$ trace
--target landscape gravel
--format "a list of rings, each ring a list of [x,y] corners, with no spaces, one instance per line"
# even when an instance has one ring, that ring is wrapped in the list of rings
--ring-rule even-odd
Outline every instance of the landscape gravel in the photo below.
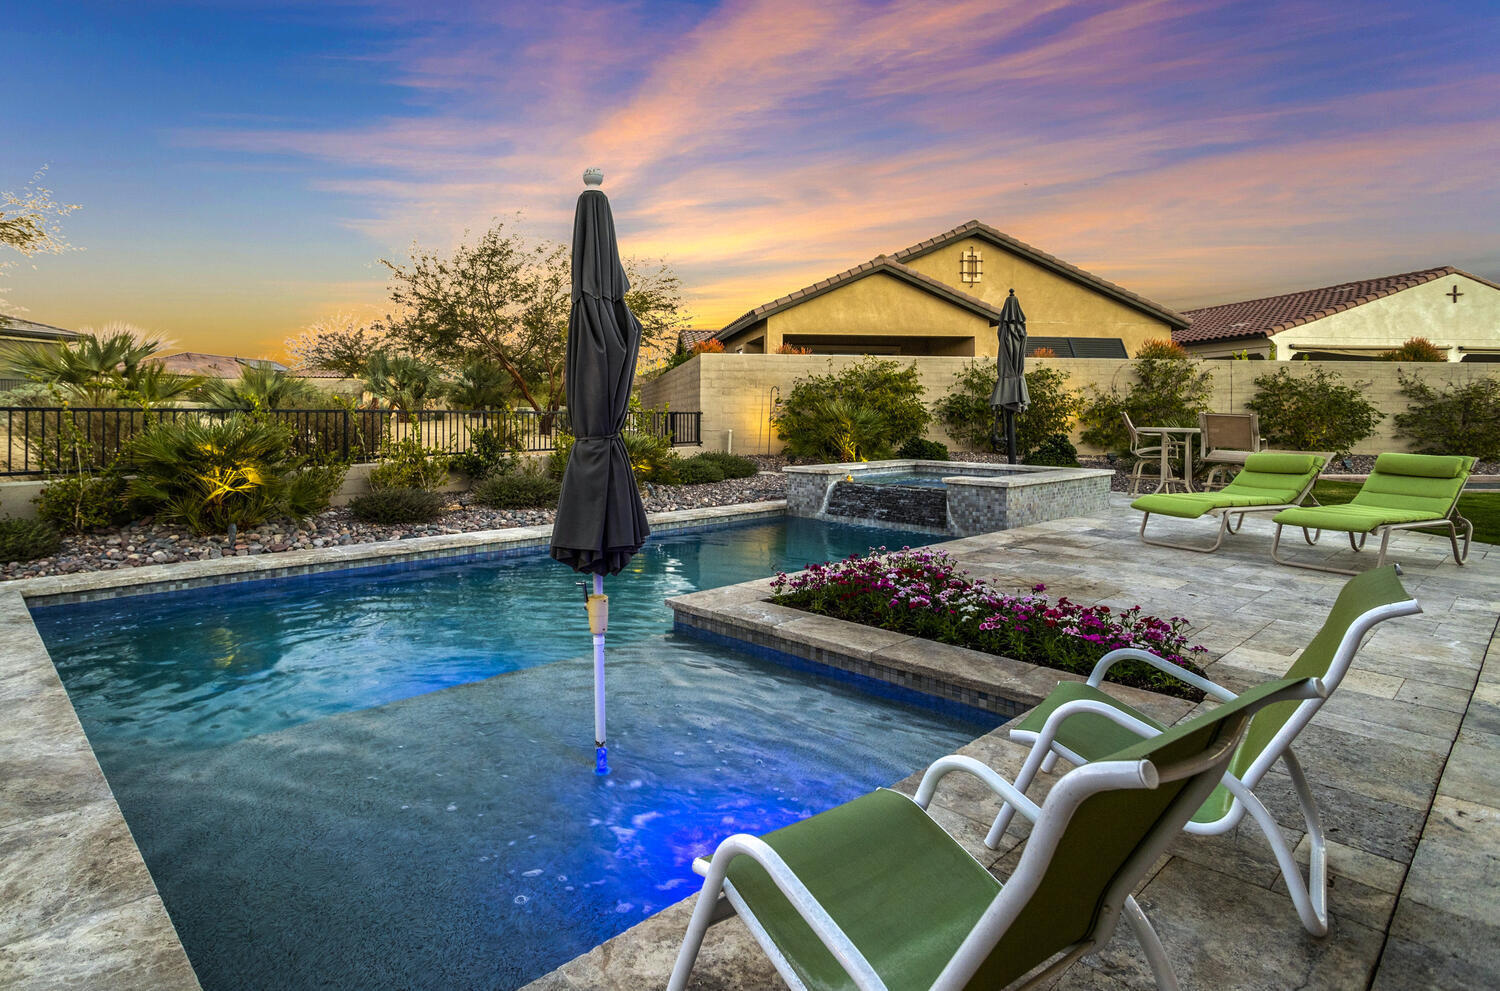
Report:
[[[440,518],[426,524],[376,525],[355,521],[347,509],[333,509],[307,519],[299,526],[284,519],[239,532],[233,545],[225,535],[199,536],[186,526],[147,519],[116,529],[65,536],[57,554],[27,562],[7,562],[0,569],[0,581],[246,555],[272,554],[286,551],[547,524],[553,521],[554,509],[501,510],[474,504],[467,493],[456,493]],[[777,471],[745,478],[691,486],[645,486],[645,506],[648,513],[727,505],[785,498],[785,478]]]
[[[286,521],[270,523],[239,533],[233,546],[224,535],[199,536],[184,526],[147,519],[112,530],[65,536],[56,555],[27,562],[7,562],[0,566],[0,581],[256,554],[547,524],[553,521],[553,509],[500,510],[478,505],[465,493],[455,493],[443,515],[434,522],[394,526],[367,524],[354,520],[346,509],[330,510],[304,521],[300,527]],[[645,486],[645,506],[652,513],[785,498],[786,482],[780,470],[789,460],[781,455],[750,455],[762,470],[755,477],[691,486]],[[1113,468],[1112,491],[1129,491],[1128,461],[1085,456],[1079,460],[1084,467]],[[1328,466],[1331,473],[1367,473],[1373,466],[1374,456],[1357,455]],[[955,455],[955,462],[998,463],[1005,456],[980,452]],[[1475,474],[1500,474],[1500,462],[1476,464]]]

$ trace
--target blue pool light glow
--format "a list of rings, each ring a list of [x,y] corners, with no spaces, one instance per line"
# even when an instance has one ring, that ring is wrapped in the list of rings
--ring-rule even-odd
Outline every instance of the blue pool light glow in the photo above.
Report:
[[[664,597],[757,577],[881,545],[918,544],[930,537],[792,520],[653,539],[611,589],[609,752],[591,739],[593,656],[565,571],[541,555],[314,575],[36,609],[34,615],[205,990],[263,988],[517,988],[697,889],[690,863],[728,833],[772,830],[902,777],[987,730],[997,719],[871,695],[846,678],[825,678],[709,641],[672,634]]]

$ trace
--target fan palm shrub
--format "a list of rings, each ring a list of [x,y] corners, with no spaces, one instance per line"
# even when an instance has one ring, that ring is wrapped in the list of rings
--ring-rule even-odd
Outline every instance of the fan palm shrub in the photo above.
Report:
[[[427,404],[442,395],[444,386],[442,370],[437,366],[410,355],[377,352],[368,361],[365,377],[365,386],[374,396],[402,413],[402,420],[425,408]]]
[[[329,401],[322,390],[307,379],[277,369],[267,365],[250,365],[245,368],[239,379],[211,379],[204,382],[198,391],[199,398],[212,407],[248,411],[259,409],[270,410],[301,408],[314,408]]]
[[[154,425],[134,439],[125,459],[131,475],[124,495],[143,510],[170,520],[180,520],[199,533],[223,532],[232,524],[238,527],[252,526],[282,515],[298,521],[326,507],[343,474],[343,467],[304,468],[305,461],[291,452],[291,434],[285,427],[260,417],[236,414],[221,420],[188,419]]]
[[[455,408],[469,410],[497,410],[510,409],[507,394],[510,377],[503,367],[492,361],[477,359],[466,362],[460,369],[458,376],[448,389],[449,400]]]
[[[197,385],[198,380],[167,371],[156,359],[165,342],[124,325],[114,325],[97,332],[85,331],[72,341],[15,344],[7,349],[3,362],[16,375],[57,387],[76,406],[113,406],[123,400],[154,406],[180,398]]]

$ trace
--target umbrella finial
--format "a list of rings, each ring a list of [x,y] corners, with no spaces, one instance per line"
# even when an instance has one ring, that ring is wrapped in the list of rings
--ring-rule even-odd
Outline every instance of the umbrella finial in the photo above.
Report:
[[[1015,295],[1015,291],[1012,287],[1009,291],[1009,296],[1013,296]]]
[[[587,188],[597,188],[602,185],[603,177],[602,169],[595,167],[589,167],[583,173],[582,178]]]

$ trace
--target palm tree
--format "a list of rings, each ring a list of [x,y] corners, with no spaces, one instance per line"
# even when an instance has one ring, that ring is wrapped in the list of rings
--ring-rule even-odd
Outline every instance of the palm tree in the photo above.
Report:
[[[201,386],[203,379],[197,376],[184,375],[172,372],[159,362],[152,361],[142,364],[131,372],[116,393],[116,397],[150,408],[166,406],[185,398]]]
[[[327,399],[322,390],[308,380],[266,365],[248,365],[237,380],[209,379],[199,389],[200,398],[212,407],[246,410],[262,409],[271,410],[294,408],[310,408],[326,404]]]
[[[507,389],[510,378],[504,368],[497,363],[480,359],[465,362],[458,377],[449,389],[449,398],[456,408],[472,410],[493,410],[509,408]]]
[[[95,332],[87,330],[71,341],[17,344],[6,351],[4,361],[15,373],[42,383],[59,387],[74,402],[81,405],[109,406],[125,400],[155,405],[179,398],[199,383],[196,379],[169,372],[154,359],[166,342],[126,325],[114,324]]]
[[[365,378],[365,386],[377,399],[387,402],[394,409],[400,410],[404,418],[411,413],[421,411],[428,402],[439,397],[444,389],[441,368],[410,355],[376,352],[368,361]]]

